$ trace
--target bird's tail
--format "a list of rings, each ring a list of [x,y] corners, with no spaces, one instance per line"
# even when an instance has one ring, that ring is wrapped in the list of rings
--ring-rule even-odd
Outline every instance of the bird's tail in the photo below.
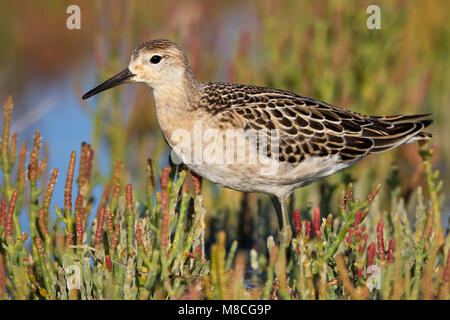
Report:
[[[427,132],[422,131],[434,121],[430,119],[431,114],[421,114],[419,115],[404,115],[388,116],[372,117],[379,121],[374,121],[374,127],[370,128],[371,129],[378,134],[373,134],[372,137],[374,144],[369,153],[377,153],[386,151],[407,143],[422,140],[431,139],[432,135]]]

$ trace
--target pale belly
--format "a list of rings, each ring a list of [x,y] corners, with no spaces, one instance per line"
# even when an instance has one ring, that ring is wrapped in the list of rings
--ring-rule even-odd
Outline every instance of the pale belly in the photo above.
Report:
[[[244,192],[258,192],[273,195],[284,198],[290,195],[295,189],[312,183],[345,168],[348,164],[342,165],[336,156],[328,158],[309,158],[294,166],[286,163],[274,160],[270,163],[262,164],[237,163],[229,164],[222,163],[200,162],[190,161],[189,157],[185,157],[180,154],[179,156],[188,167],[202,177],[218,185]]]

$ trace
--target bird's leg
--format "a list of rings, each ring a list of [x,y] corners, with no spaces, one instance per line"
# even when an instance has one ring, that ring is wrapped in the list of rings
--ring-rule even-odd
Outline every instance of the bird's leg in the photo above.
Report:
[[[286,198],[280,198],[273,196],[271,198],[277,213],[278,220],[280,229],[279,234],[281,239],[281,243],[286,247],[288,246],[290,241],[292,237],[292,231],[291,226],[289,220],[287,205]]]
[[[288,247],[292,237],[292,230],[289,219],[287,203],[287,198],[282,198],[284,199],[279,199],[280,205],[281,203],[281,209],[282,219],[283,227],[282,225],[280,236],[281,234],[282,239],[286,245],[286,247]]]

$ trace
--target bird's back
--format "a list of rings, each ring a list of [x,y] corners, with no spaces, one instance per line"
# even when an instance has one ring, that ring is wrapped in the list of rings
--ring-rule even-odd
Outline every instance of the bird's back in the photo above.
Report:
[[[383,116],[370,116],[343,109],[316,99],[287,91],[255,86],[218,82],[204,83],[201,101],[197,106],[218,119],[218,127],[241,127],[245,130],[277,130],[280,136],[279,161],[295,165],[310,157],[326,157],[338,155],[342,162],[352,162],[372,153],[379,153],[416,140],[430,138],[430,134],[421,131],[431,124],[430,114]]]

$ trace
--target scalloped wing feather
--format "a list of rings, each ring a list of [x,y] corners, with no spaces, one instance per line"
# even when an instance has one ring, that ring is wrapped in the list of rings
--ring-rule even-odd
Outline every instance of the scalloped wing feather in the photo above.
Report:
[[[224,127],[228,125],[256,130],[270,130],[277,129],[280,134],[279,161],[296,165],[310,157],[332,157],[337,154],[341,162],[352,164],[369,154],[383,152],[407,143],[422,139],[428,139],[432,135],[421,131],[432,123],[429,114],[415,115],[375,116],[369,116],[343,109],[316,99],[287,91],[255,86],[215,82],[204,84],[204,94],[196,108],[201,108],[217,117],[219,126]]]

